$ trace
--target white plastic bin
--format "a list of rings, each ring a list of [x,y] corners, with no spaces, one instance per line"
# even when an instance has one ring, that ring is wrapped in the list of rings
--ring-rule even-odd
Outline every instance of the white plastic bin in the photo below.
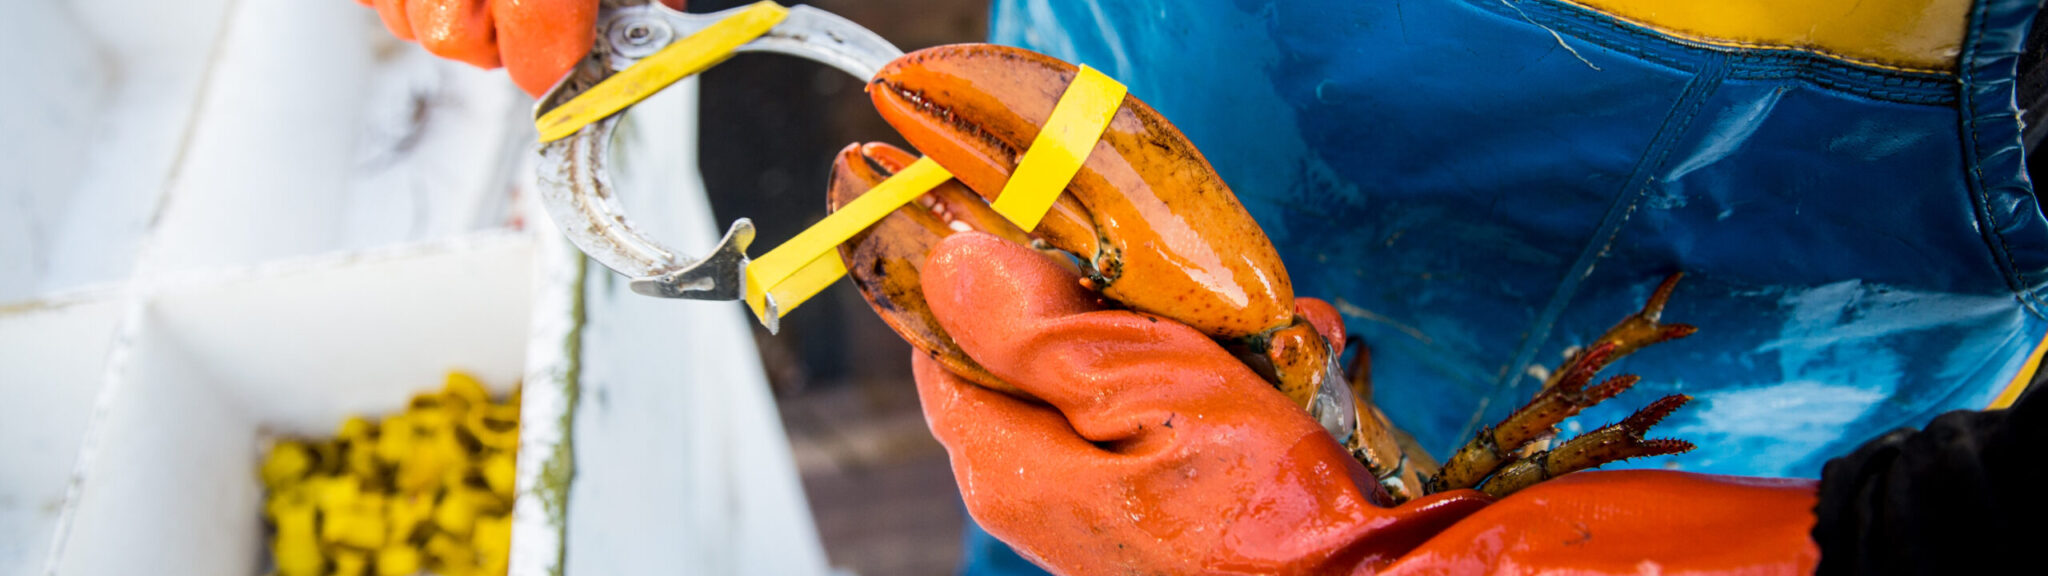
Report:
[[[262,488],[254,472],[265,436],[329,436],[348,415],[399,412],[413,392],[435,389],[450,368],[471,371],[502,394],[522,375],[533,276],[530,244],[523,235],[502,234],[255,271],[161,293],[147,304],[126,359],[115,366],[107,385],[112,391],[80,467],[82,484],[54,560],[59,575],[184,574],[196,575],[258,574],[263,557]]]
[[[442,61],[387,36],[371,11],[347,1],[225,0],[147,4],[98,0],[27,0],[0,25],[0,60],[38,79],[0,94],[0,126],[14,136],[0,148],[0,212],[0,571],[0,575],[258,574],[267,561],[256,471],[266,435],[329,435],[348,414],[390,414],[452,369],[470,370],[500,390],[523,385],[512,574],[825,574],[825,560],[739,304],[654,300],[629,293],[623,280],[584,262],[531,206],[529,102],[499,73]],[[723,228],[711,216],[694,163],[695,89],[688,82],[636,108],[618,148],[622,194],[640,224],[685,250],[705,251]]]

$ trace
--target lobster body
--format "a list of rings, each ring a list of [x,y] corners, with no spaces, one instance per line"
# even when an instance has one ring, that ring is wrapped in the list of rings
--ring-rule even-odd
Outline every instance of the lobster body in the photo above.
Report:
[[[1022,394],[974,362],[940,327],[924,300],[918,273],[928,252],[946,235],[974,229],[1049,252],[1055,261],[1075,265],[1084,284],[1121,306],[1184,323],[1216,339],[1322,424],[1373,474],[1392,502],[1433,491],[1474,487],[1501,471],[1500,493],[1546,478],[1618,459],[1690,449],[1681,441],[1644,441],[1642,432],[1685,400],[1667,398],[1639,417],[1560,446],[1564,457],[1553,460],[1520,451],[1545,442],[1555,423],[1634,384],[1633,377],[1615,379],[1584,395],[1580,392],[1606,364],[1641,346],[1690,334],[1690,327],[1657,324],[1656,316],[1675,276],[1644,311],[1610,332],[1602,353],[1581,355],[1559,371],[1575,377],[1561,381],[1498,428],[1488,428],[1445,466],[1443,478],[1425,453],[1411,459],[1391,422],[1367,401],[1371,393],[1362,369],[1347,384],[1335,349],[1303,314],[1335,318],[1327,305],[1298,308],[1288,276],[1271,242],[1206,160],[1171,123],[1136,97],[1126,96],[1079,169],[1034,231],[1021,230],[986,205],[998,198],[1077,73],[1076,66],[1030,51],[991,45],[955,45],[912,52],[882,68],[867,88],[883,118],[956,178],[925,194],[840,246],[849,274],[876,312],[905,339],[956,374],[987,388]],[[830,206],[843,206],[915,160],[910,154],[886,145],[850,146],[835,159]]]

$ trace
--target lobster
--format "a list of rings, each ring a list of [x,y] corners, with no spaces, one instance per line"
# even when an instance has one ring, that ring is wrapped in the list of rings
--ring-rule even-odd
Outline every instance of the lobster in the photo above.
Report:
[[[1630,458],[1680,453],[1694,448],[1683,440],[1645,438],[1648,429],[1690,400],[1684,395],[1665,396],[1615,424],[1551,446],[1558,422],[1626,390],[1640,379],[1629,374],[1592,382],[1607,365],[1643,347],[1691,335],[1693,326],[1659,321],[1679,276],[1667,277],[1644,306],[1551,373],[1538,395],[1499,423],[1483,429],[1441,466],[1370,403],[1369,351],[1361,350],[1351,370],[1340,369],[1339,343],[1326,341],[1310,318],[1337,316],[1326,303],[1294,297],[1288,274],[1271,242],[1199,151],[1163,116],[1134,96],[1126,96],[1084,162],[1035,231],[1022,230],[990,208],[1077,71],[1076,66],[1042,54],[996,45],[964,44],[923,49],[894,60],[871,79],[866,89],[884,120],[954,177],[839,246],[847,271],[875,312],[912,346],[970,382],[1016,395],[1024,394],[979,366],[944,332],[924,300],[918,277],[927,253],[946,235],[974,230],[1033,247],[1078,273],[1082,283],[1118,306],[1188,324],[1212,337],[1314,417],[1373,475],[1391,504],[1446,490],[1474,488],[1499,497],[1556,476]],[[887,144],[855,144],[837,154],[831,174],[829,206],[836,210],[910,164],[916,156]]]

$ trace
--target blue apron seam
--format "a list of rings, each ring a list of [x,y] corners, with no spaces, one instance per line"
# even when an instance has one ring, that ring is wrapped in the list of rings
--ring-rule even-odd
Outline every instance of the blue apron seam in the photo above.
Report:
[[[1965,159],[1970,163],[1965,178],[1975,200],[1978,224],[1983,229],[1987,246],[2016,299],[2034,316],[2048,318],[2040,308],[2048,304],[2041,301],[2013,259],[2013,249],[1992,212],[1989,186],[1985,182],[1982,152],[1984,146],[1982,132],[1978,120],[1979,96],[1976,89],[1980,86],[1976,74],[1987,13],[1992,0],[1978,0],[1972,10],[1969,39],[1959,65],[1965,73],[1960,75],[1958,95],[1961,100],[1958,112],[1969,138],[1964,146]]]
[[[1884,73],[1857,69],[1830,63],[1819,63],[1819,69],[1812,63],[1801,63],[1802,59],[1781,55],[1736,54],[1731,54],[1731,77],[1747,80],[1795,80],[1808,82],[1844,94],[1883,101],[1927,105],[1955,105],[1960,97],[1955,92],[1957,78],[1949,76],[1920,77],[1896,73]]]
[[[1590,274],[1652,186],[1656,175],[1676,147],[1676,141],[1687,132],[1711,95],[1716,92],[1729,71],[1725,55],[1713,52],[1702,64],[1700,71],[1686,86],[1623,186],[1610,205],[1606,213],[1560,282],[1553,295],[1531,327],[1507,372],[1498,377],[1492,393],[1482,398],[1471,419],[1455,437],[1467,437],[1473,435],[1496,397],[1513,393],[1535,356],[1550,339],[1551,333],[1576,293],[1582,281]]]

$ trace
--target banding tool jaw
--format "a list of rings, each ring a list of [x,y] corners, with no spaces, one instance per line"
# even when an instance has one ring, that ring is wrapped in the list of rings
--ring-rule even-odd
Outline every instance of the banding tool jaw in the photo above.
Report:
[[[589,55],[535,104],[534,117],[541,136],[538,182],[542,204],[573,244],[602,265],[630,278],[633,291],[648,296],[705,300],[741,300],[748,295],[747,250],[756,233],[750,219],[737,218],[710,253],[700,258],[683,255],[637,230],[618,201],[608,170],[611,141],[619,116],[633,104],[738,52],[759,52],[783,54],[820,62],[865,81],[903,52],[873,32],[833,14],[805,6],[785,8],[769,1],[709,14],[681,13],[651,1],[607,1],[600,12],[597,39]],[[769,296],[761,319],[771,331],[777,330],[782,308]]]

